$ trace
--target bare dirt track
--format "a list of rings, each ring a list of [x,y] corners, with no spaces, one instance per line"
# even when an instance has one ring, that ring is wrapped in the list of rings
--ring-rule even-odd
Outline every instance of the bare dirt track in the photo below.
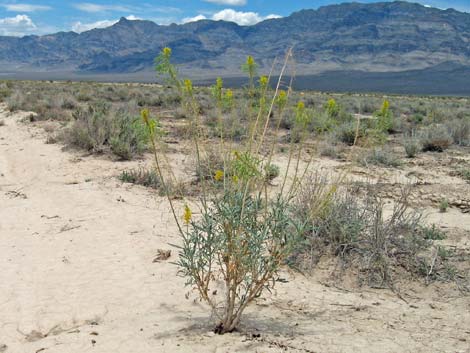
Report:
[[[26,113],[10,114],[0,107],[0,118],[6,122],[0,131],[0,352],[27,353],[138,352],[395,352],[470,352],[470,298],[460,294],[453,284],[405,285],[401,289],[402,300],[392,291],[366,288],[352,290],[335,287],[323,281],[325,269],[320,269],[312,278],[286,271],[281,274],[287,283],[279,283],[274,292],[259,300],[248,310],[239,332],[217,337],[210,331],[213,327],[208,309],[191,294],[187,300],[184,279],[177,276],[177,268],[169,262],[176,258],[175,249],[169,261],[153,262],[158,249],[171,249],[169,243],[178,243],[178,237],[166,202],[147,189],[120,183],[115,176],[123,169],[143,162],[117,163],[105,158],[84,156],[75,152],[63,151],[59,145],[44,143],[45,135],[41,128],[20,122]],[[441,221],[459,229],[458,246],[470,247],[470,214],[453,209],[449,213],[439,215]]]

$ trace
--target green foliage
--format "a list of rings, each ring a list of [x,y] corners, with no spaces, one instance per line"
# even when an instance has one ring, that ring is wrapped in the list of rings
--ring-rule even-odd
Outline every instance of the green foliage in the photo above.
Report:
[[[270,182],[276,178],[280,175],[280,167],[272,163],[264,167],[265,171],[265,180],[269,182]]]
[[[377,129],[382,132],[391,132],[393,131],[394,123],[393,115],[389,107],[389,102],[388,100],[384,100],[382,107],[375,115],[377,118]]]
[[[153,188],[158,190],[161,186],[161,181],[154,169],[149,169],[151,170],[141,168],[137,169],[125,170],[119,175],[119,179],[123,182],[141,185]]]
[[[407,158],[413,158],[417,155],[421,148],[421,147],[418,140],[414,137],[408,137],[410,138],[405,138],[403,143],[405,151]]]
[[[113,112],[109,103],[99,102],[100,103],[91,104],[86,108],[78,108],[72,115],[74,120],[64,135],[65,141],[68,145],[95,152],[103,152],[108,146],[114,154],[122,159],[130,159],[134,156],[140,154],[146,150],[148,141],[148,136],[145,128],[138,118],[130,118],[125,111]]]
[[[422,226],[420,227],[420,231],[425,240],[442,240],[446,238],[446,237],[445,233],[438,228],[435,224],[430,225],[432,226]]]
[[[445,212],[446,212],[449,206],[449,203],[447,199],[441,199],[439,203],[439,208],[440,212],[444,213]]]
[[[340,111],[340,107],[335,100],[336,99],[330,98],[332,99],[329,99],[325,106],[325,108],[326,112],[329,117],[334,119],[338,117]]]
[[[147,149],[148,139],[148,135],[145,127],[139,118],[132,118],[121,112],[116,115],[112,122],[112,127],[111,125],[112,132],[109,141],[112,152],[123,160],[130,160],[133,156],[142,154]]]
[[[213,201],[200,220],[191,222],[183,234],[183,244],[180,248],[180,255],[177,263],[181,274],[188,280],[187,284],[198,288],[202,296],[212,307],[220,322],[216,329],[217,333],[231,332],[237,327],[244,309],[255,298],[261,295],[263,291],[273,285],[275,275],[293,248],[297,238],[302,232],[302,225],[294,221],[290,213],[289,203],[281,197],[277,197],[270,201],[266,210],[264,200],[258,196],[245,196],[242,190],[232,188],[224,190],[223,195]],[[212,294],[218,281],[226,285],[227,297],[220,298]]]
[[[359,157],[359,161],[362,165],[366,166],[371,165],[375,165],[389,167],[398,167],[402,165],[402,161],[395,156],[390,150],[386,149],[373,148],[372,150],[366,152],[361,156]]]
[[[442,152],[448,148],[452,144],[453,140],[445,126],[441,125],[434,125],[428,127],[421,132],[420,137],[423,152],[431,151],[438,152]]]

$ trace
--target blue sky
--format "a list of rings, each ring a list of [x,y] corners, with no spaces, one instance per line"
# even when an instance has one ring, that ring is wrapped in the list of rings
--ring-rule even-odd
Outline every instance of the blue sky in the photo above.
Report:
[[[306,8],[317,8],[324,5],[345,2],[334,0],[145,0],[141,1],[125,0],[87,0],[83,1],[61,0],[39,0],[19,1],[0,0],[0,35],[6,35],[21,36],[31,34],[45,34],[60,31],[70,31],[81,32],[92,28],[105,27],[113,24],[121,17],[126,17],[130,19],[148,19],[160,24],[181,23],[204,18],[228,20],[244,25],[251,25],[269,17],[286,16],[295,11]],[[451,7],[461,11],[470,12],[470,0],[417,0],[416,2],[444,9]],[[378,0],[363,0],[359,2],[373,2]]]

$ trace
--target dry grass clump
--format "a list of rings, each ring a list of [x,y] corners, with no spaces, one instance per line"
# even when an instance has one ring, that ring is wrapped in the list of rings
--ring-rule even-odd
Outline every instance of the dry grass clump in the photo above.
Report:
[[[422,151],[425,152],[431,151],[432,152],[442,152],[451,146],[453,142],[452,136],[449,133],[446,127],[442,125],[435,125],[427,128],[422,131],[420,135],[420,140],[422,147]]]
[[[402,161],[398,158],[395,155],[390,149],[386,148],[373,148],[364,152],[358,156],[358,162],[365,167],[372,165],[387,167],[392,168],[396,168],[402,165]]]
[[[114,111],[108,103],[101,102],[99,103],[91,104],[86,108],[78,108],[72,115],[74,120],[69,128],[64,132],[63,137],[66,144],[96,153],[101,153],[108,149],[121,159],[128,160],[143,153],[147,148],[148,137],[145,128],[140,119],[129,116],[129,113],[123,110]]]
[[[327,204],[318,205],[319,196],[331,189],[326,179],[316,177],[306,183],[297,202],[296,215],[309,222],[308,232],[304,234],[305,240],[297,250],[291,261],[302,268],[307,269],[312,268],[322,257],[331,255],[337,257],[341,270],[353,270],[358,273],[359,283],[364,283],[376,287],[394,287],[395,279],[405,276],[425,278],[426,282],[439,279],[444,280],[454,279],[449,276],[450,264],[441,255],[432,241],[443,239],[445,235],[434,226],[428,227],[424,222],[422,215],[409,207],[408,200],[409,190],[403,189],[401,198],[395,201],[391,210],[386,207],[384,201],[377,195],[372,186],[367,186],[366,197],[357,198],[357,191],[346,188],[334,193]]]

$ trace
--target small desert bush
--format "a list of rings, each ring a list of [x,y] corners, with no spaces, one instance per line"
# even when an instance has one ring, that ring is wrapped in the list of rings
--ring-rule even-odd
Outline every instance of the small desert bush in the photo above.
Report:
[[[267,139],[267,128],[274,126],[276,138],[289,95],[279,90],[280,80],[271,97],[268,77],[256,78],[256,62],[250,55],[242,69],[248,74],[249,84],[245,92],[243,107],[244,114],[240,117],[235,114],[240,109],[234,106],[231,91],[223,89],[223,81],[219,78],[211,89],[214,104],[203,101],[205,107],[215,107],[218,113],[209,120],[219,138],[208,147],[204,142],[205,134],[202,130],[201,103],[190,80],[179,80],[176,68],[170,63],[171,49],[165,48],[156,60],[156,70],[164,75],[181,97],[181,107],[187,117],[188,130],[194,147],[195,168],[200,194],[200,216],[194,217],[191,209],[186,202],[182,223],[170,196],[168,198],[182,241],[177,262],[179,272],[211,308],[218,321],[214,331],[223,334],[236,329],[247,306],[267,290],[271,289],[276,281],[276,276],[295,246],[296,241],[303,232],[303,225],[293,217],[293,200],[307,167],[300,168],[300,158],[309,120],[303,102],[298,102],[295,109],[295,116],[291,130],[299,135],[298,144],[291,142],[287,169],[283,175],[280,190],[274,193],[268,191],[271,181],[281,173],[272,161],[273,152],[277,150],[279,138]],[[142,110],[142,118],[148,129],[157,171],[164,188],[168,180],[172,179],[171,167],[166,167],[159,136],[158,119],[151,119],[147,110]],[[224,114],[243,121],[246,126],[246,140],[244,144],[236,144],[237,137],[232,128],[224,122]],[[290,59],[290,50],[285,61],[284,70]],[[289,179],[289,170],[293,174]]]
[[[73,121],[71,126],[65,131],[64,136],[65,142],[70,145],[76,147],[97,153],[105,151],[108,148],[118,157],[125,160],[129,159],[144,152],[147,148],[148,136],[145,127],[139,118],[133,118],[127,115],[125,111],[113,111],[108,103],[102,102],[91,104],[86,108],[79,108],[73,114]]]
[[[418,153],[420,152],[421,148],[421,147],[417,138],[413,137],[408,137],[404,139],[403,144],[407,158],[415,158]]]
[[[452,145],[453,141],[452,137],[449,133],[446,127],[442,125],[435,125],[427,128],[422,131],[420,135],[420,144],[421,142],[423,152],[431,151],[438,152],[442,152]]]
[[[367,151],[358,157],[360,164],[366,167],[370,165],[374,165],[388,167],[398,167],[402,165],[402,161],[394,155],[392,151],[386,148],[374,148]]]
[[[366,136],[366,129],[363,124],[359,124],[355,121],[351,121],[340,125],[334,130],[333,135],[337,140],[347,145],[352,146],[359,139]]]
[[[470,146],[470,117],[465,117],[460,119],[453,119],[446,122],[445,124],[453,141],[456,145],[465,146]]]
[[[119,180],[123,182],[135,184],[153,188],[157,189],[161,188],[161,181],[156,171],[152,169],[139,168],[137,169],[124,170],[119,176]]]
[[[308,182],[303,188],[296,206],[296,216],[309,223],[308,230],[304,235],[304,239],[290,260],[300,267],[306,269],[312,268],[324,256],[332,255],[336,257],[344,269],[358,269],[358,281],[373,286],[394,288],[395,280],[404,271],[412,277],[421,277],[429,280],[439,277],[439,273],[445,270],[445,259],[439,258],[434,260],[429,256],[433,248],[432,240],[444,238],[437,229],[426,226],[420,213],[409,208],[408,201],[409,189],[403,189],[401,198],[394,202],[392,210],[387,212],[385,202],[377,196],[376,189],[371,185],[366,185],[366,192],[364,197],[359,198],[356,190],[345,187],[335,192],[327,204],[316,201],[317,197],[330,188],[326,179],[314,182]]]
[[[458,169],[455,174],[468,182],[470,182],[470,168],[466,168],[464,167],[459,169]]]

